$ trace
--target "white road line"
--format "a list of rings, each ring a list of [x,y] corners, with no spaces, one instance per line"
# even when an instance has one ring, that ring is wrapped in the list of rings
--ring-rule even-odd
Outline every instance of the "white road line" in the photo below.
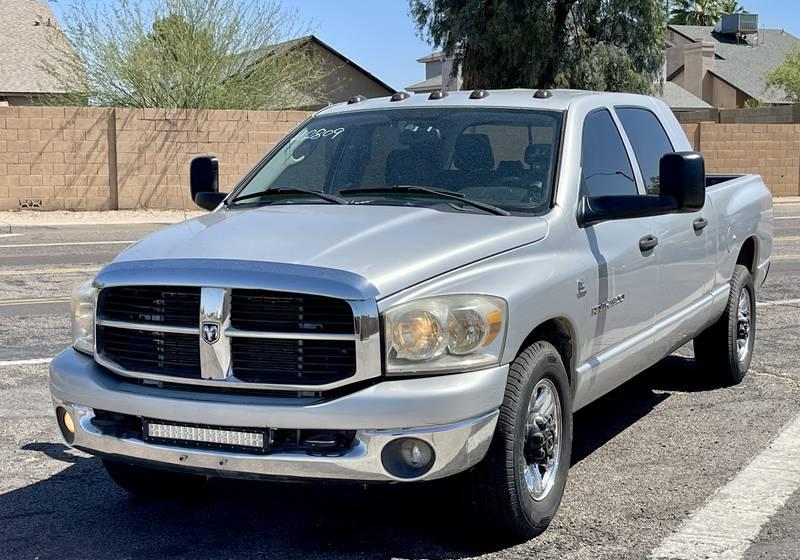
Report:
[[[757,302],[757,307],[763,307],[776,306],[787,305],[800,304],[800,299],[788,299],[784,300],[777,300],[761,302]]]
[[[677,532],[664,539],[657,549],[651,554],[651,558],[664,559],[696,560],[714,558],[729,560],[740,560],[766,523],[785,503],[792,494],[800,488],[800,415],[785,427],[771,445],[753,460],[732,480],[718,491],[702,508],[691,515],[682,525]]]
[[[127,241],[106,241],[84,242],[73,242],[51,243],[25,244],[14,244],[0,245],[0,248],[22,248],[45,247],[77,246],[107,245],[130,244],[134,243],[135,241]]]
[[[54,274],[77,273],[91,273],[99,271],[101,267],[93,266],[73,267],[55,267],[49,268],[4,270],[0,269],[0,277],[9,276],[27,276],[39,274]]]
[[[5,234],[0,234],[0,238],[13,237],[23,236],[22,235],[24,234],[14,233],[9,233]]]
[[[774,220],[796,220],[800,219],[800,216],[783,216],[779,217],[774,217]]]
[[[0,367],[9,367],[25,365],[33,365],[46,364],[50,362],[53,358],[41,358],[39,359],[16,360],[4,361],[0,361]]]
[[[36,298],[26,299],[4,300],[0,300],[0,307],[10,306],[31,305],[51,304],[58,303],[65,303],[70,301],[70,297],[54,297],[52,298]]]

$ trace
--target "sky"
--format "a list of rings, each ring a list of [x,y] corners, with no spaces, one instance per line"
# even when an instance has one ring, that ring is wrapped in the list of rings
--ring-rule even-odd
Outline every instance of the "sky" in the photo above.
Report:
[[[296,11],[301,21],[305,21],[319,38],[351,60],[398,90],[424,79],[424,66],[415,60],[433,51],[432,47],[418,36],[413,22],[408,13],[408,0],[282,0],[284,7]],[[738,0],[747,11],[760,14],[760,25],[764,27],[782,28],[800,38],[800,0]],[[58,18],[71,0],[60,0],[49,3]]]

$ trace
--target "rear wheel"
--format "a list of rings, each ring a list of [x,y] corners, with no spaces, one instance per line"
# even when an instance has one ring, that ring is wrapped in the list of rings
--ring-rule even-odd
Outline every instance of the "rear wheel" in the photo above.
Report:
[[[196,499],[204,495],[207,489],[208,478],[202,476],[156,469],[112,460],[103,459],[103,464],[111,479],[119,486],[131,494],[147,497],[172,497]]]
[[[493,526],[492,537],[502,541],[524,541],[536,536],[545,530],[558,510],[564,491],[570,463],[572,436],[571,394],[566,372],[560,356],[554,347],[546,342],[537,342],[523,351],[511,365],[505,395],[493,440],[486,457],[471,473],[473,503],[482,524]]]
[[[697,364],[702,370],[710,372],[726,385],[735,385],[742,381],[748,370],[751,363],[755,339],[756,321],[755,288],[749,270],[744,265],[736,265],[735,270],[730,282],[731,287],[726,308],[719,320],[696,338],[693,345]]]

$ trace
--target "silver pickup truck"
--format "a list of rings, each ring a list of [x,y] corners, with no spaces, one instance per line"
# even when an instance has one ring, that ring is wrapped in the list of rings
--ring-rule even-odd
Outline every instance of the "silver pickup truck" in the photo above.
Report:
[[[72,296],[73,345],[51,361],[50,384],[58,424],[67,444],[101,458],[112,479],[133,493],[196,491],[210,476],[408,482],[459,476],[469,503],[503,537],[525,540],[545,530],[560,505],[570,464],[573,413],[694,339],[698,378],[714,376],[720,384],[737,384],[748,371],[754,348],[757,288],[767,279],[772,245],[771,194],[757,175],[706,176],[702,156],[693,152],[678,122],[663,103],[645,96],[573,91],[476,91],[361,99],[322,110],[279,143],[228,193],[218,193],[218,163],[212,156],[194,159],[190,171],[193,200],[211,213],[157,232],[128,248]]]

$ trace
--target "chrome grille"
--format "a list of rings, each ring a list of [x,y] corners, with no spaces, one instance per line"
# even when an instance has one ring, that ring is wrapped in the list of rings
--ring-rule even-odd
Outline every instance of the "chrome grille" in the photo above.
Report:
[[[179,287],[175,288],[156,286],[123,286],[103,289],[98,298],[98,309],[102,310],[98,316],[104,319],[118,321],[152,323],[192,327],[197,325],[200,303],[200,287]]]
[[[353,312],[346,301],[323,296],[296,294],[258,290],[243,290],[233,289],[231,296],[231,325],[236,329],[267,331],[289,333],[308,333],[306,332],[349,334],[354,332]]]
[[[200,369],[199,338],[195,335],[164,332],[158,332],[102,326],[97,327],[98,348],[102,348],[103,354],[121,367],[130,370],[148,373],[155,373],[186,378],[200,378]]]
[[[355,375],[355,343],[351,341],[261,339],[237,337],[232,340],[232,359],[236,377],[246,382],[271,383],[283,383],[288,382],[316,385],[329,383]]]
[[[352,301],[317,295],[249,289],[142,286],[115,286],[100,290],[97,309],[96,358],[99,363],[125,376],[183,383],[230,387],[232,383],[244,387],[295,390],[322,390],[380,374],[380,353],[377,329],[377,310],[374,302]]]

